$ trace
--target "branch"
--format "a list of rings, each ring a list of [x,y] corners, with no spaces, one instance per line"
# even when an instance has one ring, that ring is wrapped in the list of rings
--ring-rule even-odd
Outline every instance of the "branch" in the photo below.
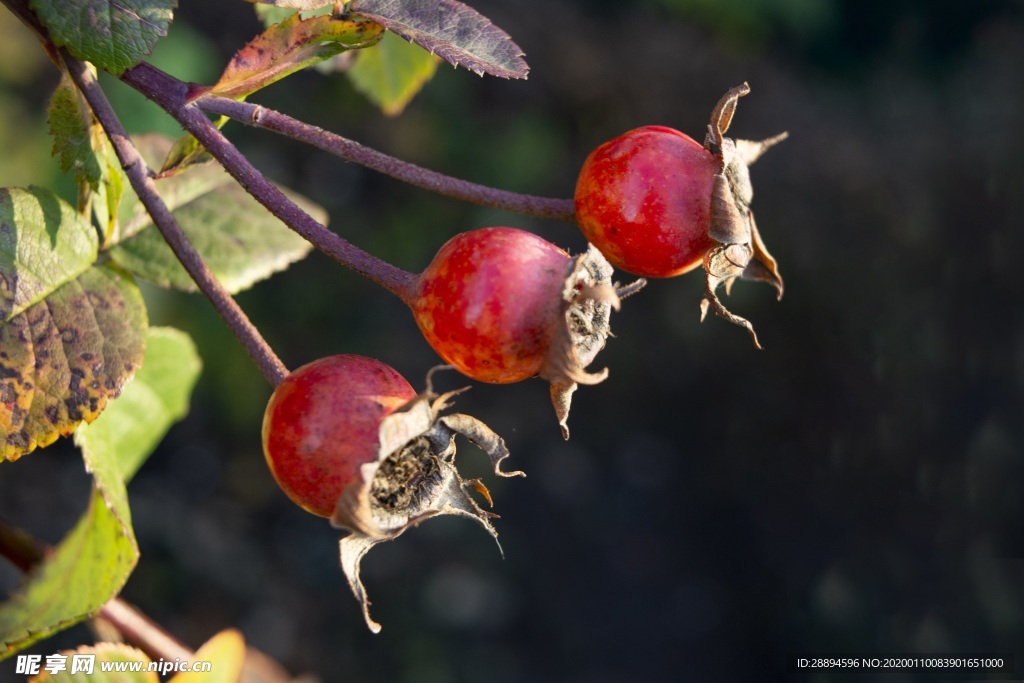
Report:
[[[409,301],[416,276],[379,259],[356,247],[322,225],[293,202],[254,167],[248,160],[216,127],[201,110],[188,102],[188,85],[145,63],[141,63],[123,73],[120,79],[158,105],[174,118],[184,130],[193,135],[239,184],[279,219],[325,254],[395,294],[404,301]]]
[[[115,627],[126,640],[154,659],[192,661],[194,653],[138,610],[119,598],[113,598],[102,607],[97,615]],[[4,557],[21,571],[27,573],[43,560],[50,548],[32,538],[29,534],[0,519],[0,557]]]
[[[308,144],[406,183],[463,201],[538,217],[575,222],[574,200],[548,198],[505,191],[455,178],[406,162],[330,132],[261,106],[204,93],[192,102],[204,111],[229,117],[245,124],[269,130]]]
[[[111,624],[130,643],[142,650],[154,660],[159,659],[170,661],[178,660],[191,662],[194,658],[194,653],[188,648],[141,612],[136,608],[119,598],[113,598],[103,606],[97,616]]]
[[[234,333],[272,385],[276,386],[288,375],[288,370],[238,305],[217,280],[183,232],[159,194],[143,160],[131,141],[90,69],[62,49],[61,54],[72,78],[83,94],[111,142],[132,187],[177,258]]]

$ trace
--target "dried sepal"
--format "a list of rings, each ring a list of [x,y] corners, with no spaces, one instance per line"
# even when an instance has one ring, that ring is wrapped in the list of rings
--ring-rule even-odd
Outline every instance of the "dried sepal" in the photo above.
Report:
[[[567,423],[572,396],[579,384],[590,385],[602,382],[608,375],[607,367],[596,373],[587,372],[586,368],[603,348],[610,333],[610,314],[612,310],[619,310],[621,299],[636,292],[647,283],[642,279],[624,287],[612,282],[613,267],[595,246],[590,245],[587,252],[572,259],[568,267],[562,293],[560,322],[555,331],[555,335],[539,376],[551,383],[550,390],[553,405],[564,439],[570,438]]]
[[[730,312],[722,303],[716,293],[719,286],[724,285],[727,295],[736,279],[763,281],[773,285],[780,300],[783,292],[783,282],[775,260],[768,251],[757,229],[750,206],[753,196],[748,168],[766,151],[789,136],[787,132],[761,141],[733,140],[724,136],[731,123],[739,98],[749,93],[749,85],[743,83],[724,94],[712,112],[704,147],[722,161],[722,171],[716,175],[713,188],[708,235],[719,244],[704,255],[705,295],[701,302],[701,320],[711,310],[721,317],[748,330],[756,347],[762,348],[752,325],[749,321]]]
[[[378,459],[360,467],[361,481],[347,487],[339,499],[331,524],[350,531],[339,543],[341,565],[350,587],[361,606],[368,627],[375,633],[382,627],[370,617],[368,597],[360,578],[360,561],[374,545],[390,540],[430,517],[447,514],[466,517],[478,522],[496,541],[497,533],[490,521],[495,515],[482,509],[469,495],[469,491],[477,491],[491,504],[490,493],[479,479],[463,480],[455,466],[455,435],[462,435],[486,452],[498,477],[525,476],[522,472],[501,470],[501,462],[510,454],[502,438],[478,419],[462,414],[440,414],[451,405],[451,398],[463,390],[437,395],[432,392],[428,375],[428,389],[401,409],[386,417],[380,425]]]
[[[739,97],[749,94],[750,90],[749,84],[745,82],[726,92],[720,99],[713,110],[710,117],[709,134],[705,141],[705,148],[717,155],[723,142],[723,136],[730,126],[737,106]]]

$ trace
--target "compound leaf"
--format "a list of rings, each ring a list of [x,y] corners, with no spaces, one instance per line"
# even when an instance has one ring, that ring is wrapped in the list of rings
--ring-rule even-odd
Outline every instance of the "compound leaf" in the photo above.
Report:
[[[135,65],[151,52],[161,37],[165,36],[173,17],[173,11],[177,4],[176,0],[30,0],[30,5],[48,29],[51,37],[58,46],[64,46],[77,58],[91,62],[98,67],[116,75]]]
[[[354,86],[387,115],[398,115],[435,72],[440,58],[425,51],[418,46],[404,41],[395,34],[389,32],[376,46],[362,50],[357,54],[356,59],[348,74]]]
[[[111,398],[116,398],[141,363],[148,322],[141,294],[129,275],[112,266],[95,266],[0,326],[0,460],[14,460],[73,431],[80,422],[91,422],[97,418]]]
[[[523,52],[503,30],[472,8],[457,0],[354,0],[349,7],[349,12],[370,19],[408,40],[419,45],[432,54],[436,53],[454,66],[462,66],[480,75],[485,73],[506,78],[526,78],[529,68],[522,58]]]

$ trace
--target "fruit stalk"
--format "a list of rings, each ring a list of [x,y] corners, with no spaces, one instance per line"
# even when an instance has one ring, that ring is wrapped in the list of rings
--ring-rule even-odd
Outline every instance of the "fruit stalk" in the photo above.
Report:
[[[257,169],[247,159],[216,127],[201,110],[187,101],[188,85],[146,63],[142,63],[124,72],[120,79],[137,90],[172,116],[184,130],[193,135],[236,181],[275,216],[325,254],[400,297],[407,291],[416,276],[379,259],[354,246],[322,225],[292,201]]]
[[[159,194],[146,164],[133,144],[90,69],[83,63],[62,49],[60,54],[74,82],[82,93],[110,141],[132,187],[175,255],[248,352],[269,382],[276,387],[288,373],[287,368],[231,296],[218,281],[186,236]]]
[[[537,217],[571,222],[576,221],[573,200],[541,197],[502,190],[456,178],[409,163],[333,133],[259,105],[204,93],[194,100],[194,104],[206,112],[226,116],[248,125],[269,130],[308,144],[347,160],[423,189],[471,203]]]

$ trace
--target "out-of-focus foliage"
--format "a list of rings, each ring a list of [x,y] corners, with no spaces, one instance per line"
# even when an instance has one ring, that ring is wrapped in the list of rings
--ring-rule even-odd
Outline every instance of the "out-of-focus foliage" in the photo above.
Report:
[[[467,521],[426,525],[385,546],[362,568],[384,634],[368,634],[337,567],[337,534],[290,503],[273,484],[260,453],[259,424],[270,388],[204,300],[143,286],[154,321],[189,330],[206,365],[191,413],[140,471],[128,491],[143,557],[124,593],[194,646],[230,623],[294,671],[339,672],[362,681],[750,680],[782,677],[789,652],[962,652],[1018,649],[1024,633],[1024,583],[1021,567],[1024,509],[1024,326],[1018,280],[1024,184],[1019,158],[1024,151],[1024,29],[1019,2],[831,1],[812,31],[799,36],[769,3],[747,3],[747,20],[697,13],[687,3],[529,0],[473,3],[522,46],[532,68],[529,81],[509,83],[443,67],[398,118],[385,118],[344,80],[301,73],[255,95],[254,100],[428,167],[508,189],[569,197],[579,164],[593,146],[639,124],[669,124],[699,138],[711,107],[724,90],[747,79],[752,87],[732,123],[736,136],[755,139],[788,129],[792,136],[752,169],[758,223],[787,277],[781,304],[759,287],[736,285],[730,305],[755,322],[766,349],[756,354],[743,333],[718,320],[697,323],[701,284],[695,275],[650,283],[613,321],[613,337],[599,359],[611,377],[575,402],[573,439],[562,443],[541,381],[511,386],[474,385],[459,403],[503,435],[526,479],[493,486],[504,562]],[[324,204],[346,239],[417,272],[454,233],[493,224],[528,228],[575,252],[584,246],[575,228],[469,206],[408,187],[265,132],[230,123],[224,130],[268,175]],[[238,298],[291,368],[328,353],[363,353],[386,361],[413,381],[439,360],[420,338],[403,304],[318,254]],[[155,58],[175,76],[210,83],[237,48],[260,31],[249,4],[185,2]],[[36,453],[0,478],[0,513],[59,537],[84,507],[86,479],[78,462],[58,451]],[[0,84],[0,146],[11,152],[0,174],[19,186],[56,173],[42,118],[57,77],[44,60]],[[129,92],[115,103],[134,131],[181,132]],[[26,493],[38,486],[55,493],[45,507]],[[464,385],[457,376],[441,376],[439,390]],[[65,647],[89,637],[72,631]]]

